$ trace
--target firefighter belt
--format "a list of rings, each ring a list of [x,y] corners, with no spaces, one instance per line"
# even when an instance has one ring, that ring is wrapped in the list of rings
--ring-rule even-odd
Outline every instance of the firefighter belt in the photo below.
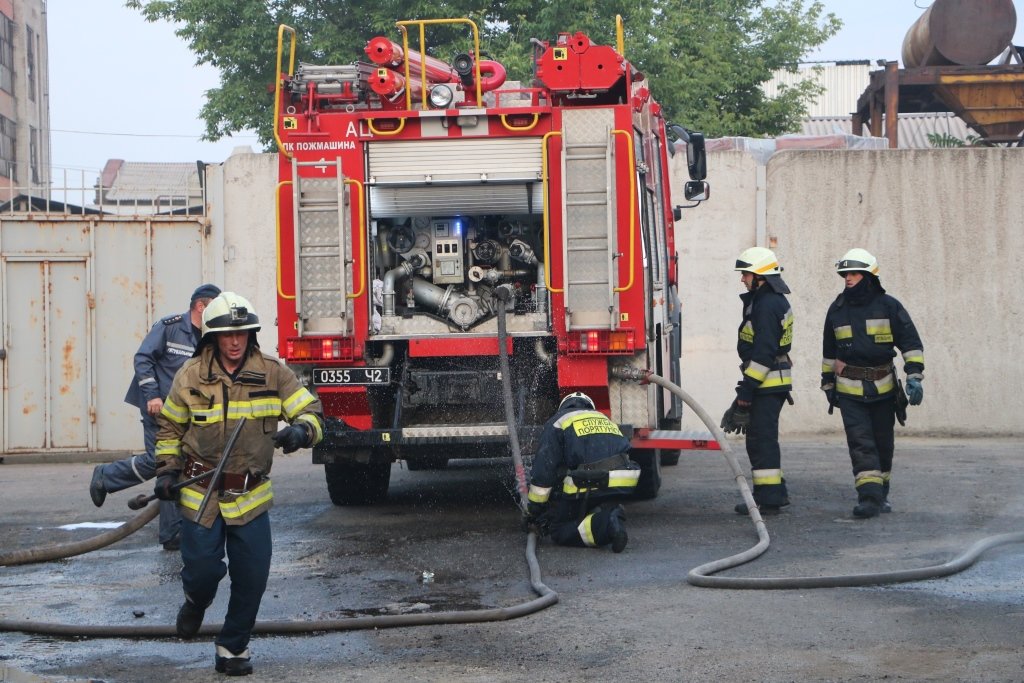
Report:
[[[889,364],[890,365],[862,367],[849,365],[845,365],[839,374],[845,378],[856,380],[864,380],[875,381],[883,378],[894,371],[893,365]]]

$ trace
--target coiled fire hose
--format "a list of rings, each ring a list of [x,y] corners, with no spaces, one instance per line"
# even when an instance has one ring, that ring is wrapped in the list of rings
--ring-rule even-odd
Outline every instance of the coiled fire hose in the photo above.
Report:
[[[543,583],[536,554],[537,534],[531,531],[527,538],[525,554],[529,570],[531,586],[539,597],[510,607],[417,614],[391,615],[310,621],[283,621],[257,622],[252,631],[257,634],[298,634],[333,631],[345,631],[448,624],[478,623],[509,620],[529,615],[558,603],[558,594]],[[12,631],[66,637],[119,638],[161,638],[177,636],[174,625],[87,625],[7,620],[0,620],[0,632]],[[143,526],[158,514],[158,506],[150,505],[128,523],[119,528],[80,542],[0,554],[0,566],[38,562],[73,556],[103,547],[123,538]],[[511,377],[506,344],[507,336],[504,305],[511,292],[499,287],[500,306],[498,316],[500,359],[507,416],[517,487],[520,494],[520,504],[525,506],[526,494],[525,470],[519,446],[514,410],[512,402]],[[199,635],[216,635],[221,630],[222,624],[207,623],[200,628]]]
[[[735,478],[759,537],[758,543],[746,551],[701,565],[689,571],[686,578],[689,584],[700,587],[743,589],[798,589],[869,586],[922,580],[943,577],[960,572],[974,564],[984,552],[1002,545],[1024,542],[1024,532],[1007,533],[984,538],[976,542],[960,555],[942,564],[912,569],[884,572],[826,576],[776,577],[717,577],[712,574],[747,563],[757,558],[767,550],[770,542],[766,526],[757,508],[743,472],[724,433],[703,408],[681,387],[651,371],[617,365],[611,372],[614,377],[646,383],[653,383],[670,391],[686,403],[714,435]]]

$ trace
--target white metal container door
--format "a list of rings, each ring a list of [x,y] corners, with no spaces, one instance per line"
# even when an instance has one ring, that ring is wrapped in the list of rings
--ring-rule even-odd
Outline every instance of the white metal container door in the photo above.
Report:
[[[87,265],[84,260],[35,260],[9,259],[5,264],[3,281],[4,303],[4,346],[7,355],[4,365],[8,390],[4,403],[4,450],[88,449],[92,426],[90,369],[88,363],[91,334],[86,293],[88,280]]]

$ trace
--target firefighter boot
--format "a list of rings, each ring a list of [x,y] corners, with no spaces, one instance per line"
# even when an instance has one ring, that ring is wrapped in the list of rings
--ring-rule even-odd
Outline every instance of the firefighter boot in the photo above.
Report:
[[[863,519],[876,517],[881,513],[882,504],[876,498],[865,496],[861,496],[859,501],[852,511],[854,517]]]
[[[885,481],[883,485],[883,498],[880,507],[880,513],[892,513],[892,508],[888,499],[890,485],[889,481]]]
[[[223,673],[229,676],[244,676],[253,673],[253,667],[251,663],[249,649],[247,648],[242,652],[238,654],[233,653],[223,646],[216,645],[215,670],[219,673]]]
[[[90,497],[96,507],[101,507],[104,503],[107,493],[103,483],[103,465],[101,464],[94,468],[89,488]]]
[[[609,527],[611,534],[611,548],[614,553],[621,553],[625,548],[628,542],[628,536],[625,527],[625,514],[622,505],[616,505],[612,510],[609,517]]]
[[[178,613],[176,621],[176,632],[179,637],[185,639],[190,639],[196,636],[201,627],[205,612],[205,607],[199,607],[186,598]]]
[[[762,516],[779,514],[782,507],[788,506],[790,502],[787,496],[783,498],[780,504],[775,505],[758,503],[758,508]],[[733,508],[737,514],[746,516],[750,513],[746,503],[739,503]]]

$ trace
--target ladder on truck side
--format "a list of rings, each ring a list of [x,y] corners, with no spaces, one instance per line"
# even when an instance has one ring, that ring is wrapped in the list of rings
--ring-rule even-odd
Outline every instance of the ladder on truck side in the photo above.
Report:
[[[346,199],[346,188],[340,159],[300,162],[292,158],[294,244],[296,283],[296,308],[298,320],[298,334],[352,335],[352,315],[347,272],[352,264],[350,257],[352,233]],[[299,169],[313,167],[322,173],[324,177],[301,177]]]
[[[609,108],[568,109],[563,112],[562,195],[564,288],[568,329],[616,329],[618,320],[618,305],[616,293],[617,209],[615,192],[616,172],[614,124],[614,111]]]

